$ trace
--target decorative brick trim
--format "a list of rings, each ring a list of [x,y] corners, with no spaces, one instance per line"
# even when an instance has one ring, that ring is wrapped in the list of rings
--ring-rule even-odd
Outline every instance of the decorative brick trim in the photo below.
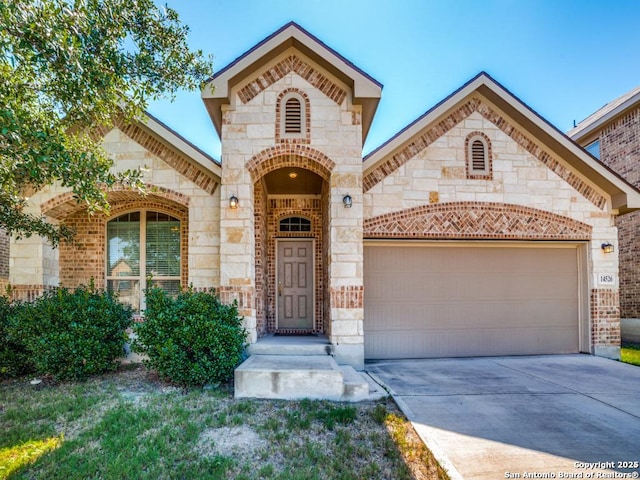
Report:
[[[474,112],[478,112],[486,119],[490,121],[523,148],[563,179],[589,201],[602,210],[606,205],[606,198],[599,193],[549,154],[528,136],[519,130],[503,117],[477,98],[472,98],[422,134],[416,137],[390,158],[378,166],[363,178],[363,186],[365,193],[387,176],[406,163]]]
[[[473,99],[452,112],[442,120],[438,122],[424,133],[416,137],[390,158],[380,164],[363,178],[363,187],[365,193],[389,175],[413,158],[435,141],[444,135],[452,128],[476,111],[478,100]]]
[[[331,173],[336,164],[323,153],[306,145],[294,144],[282,144],[264,150],[247,162],[246,167],[255,182],[271,171],[285,167],[297,167],[309,170],[321,176],[324,180],[329,181]]]
[[[528,207],[510,204],[471,202],[452,202],[446,203],[420,206],[371,218],[364,221],[364,238],[375,238],[498,239],[539,240],[590,240],[593,227],[584,223],[552,213]]]
[[[267,88],[287,75],[292,72],[296,73],[322,92],[329,98],[339,105],[346,99],[347,92],[330,80],[323,74],[303,60],[294,55],[290,55],[270,68],[265,71],[256,78],[243,87],[238,93],[240,100],[246,104]]]
[[[109,203],[122,202],[124,201],[133,202],[144,200],[152,200],[161,199],[168,200],[188,208],[190,198],[184,194],[162,187],[157,186],[150,184],[145,184],[149,193],[145,196],[140,195],[136,190],[122,186],[115,186],[107,192],[107,198]],[[86,205],[77,202],[73,192],[66,192],[55,197],[41,204],[41,213],[52,218],[63,219],[86,208]]]
[[[276,113],[275,136],[277,143],[296,144],[310,144],[310,127],[311,123],[310,118],[310,103],[308,95],[300,89],[294,88],[289,88],[281,92],[276,103]],[[281,112],[284,108],[282,104],[283,102],[283,98],[290,93],[295,93],[302,97],[304,104],[304,113],[303,117],[304,123],[304,130],[298,137],[281,137],[281,133],[282,121]]]
[[[331,301],[331,308],[347,308],[351,309],[358,308],[364,308],[364,287],[361,285],[356,285],[354,286],[349,286],[333,287],[330,289]]]
[[[590,304],[592,345],[597,346],[620,346],[620,319],[619,296],[617,290],[607,289],[591,289]]]
[[[10,237],[7,233],[5,229],[0,228],[0,295],[2,292],[2,280],[8,280],[9,274],[10,243]]]
[[[10,301],[24,301],[31,302],[43,295],[45,291],[55,290],[58,287],[52,286],[20,284],[15,285],[11,285],[11,290]]]
[[[492,180],[493,178],[492,162],[493,158],[491,141],[487,135],[479,131],[475,131],[468,135],[465,140],[465,152],[467,179],[471,179]],[[470,153],[470,142],[478,137],[481,137],[484,141],[486,148],[487,173],[483,173],[473,172],[472,159]]]
[[[188,259],[189,251],[188,208],[165,199],[138,196],[133,200],[128,198],[111,202],[111,216],[107,218],[103,215],[89,216],[85,210],[80,210],[64,218],[65,224],[75,229],[76,233],[75,239],[78,244],[61,243],[59,249],[60,283],[67,287],[73,288],[82,284],[88,284],[92,278],[98,288],[105,288],[106,268],[106,224],[108,220],[127,212],[143,209],[166,213],[180,220],[181,230],[181,284],[184,288],[188,283]]]
[[[184,157],[159,140],[152,136],[135,123],[124,125],[118,125],[121,131],[148,151],[156,156],[165,162],[175,170],[193,182],[209,194],[213,194],[219,185],[219,181],[215,175],[211,172]]]
[[[223,304],[231,304],[235,301],[237,301],[238,309],[240,315],[248,316],[251,315],[251,311],[254,307],[255,289],[250,286],[220,286],[218,291],[220,300]]]

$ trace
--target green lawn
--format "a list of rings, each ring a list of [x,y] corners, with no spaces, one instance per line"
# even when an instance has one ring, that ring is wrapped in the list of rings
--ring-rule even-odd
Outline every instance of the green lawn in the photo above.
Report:
[[[230,388],[181,390],[158,381],[141,366],[81,383],[31,385],[28,379],[0,382],[0,478],[65,479],[254,479],[447,479],[392,400],[388,399],[375,403],[345,404],[314,401],[295,402],[233,399]]]
[[[623,362],[635,365],[640,366],[640,344],[627,343],[622,345],[621,352],[621,359]]]

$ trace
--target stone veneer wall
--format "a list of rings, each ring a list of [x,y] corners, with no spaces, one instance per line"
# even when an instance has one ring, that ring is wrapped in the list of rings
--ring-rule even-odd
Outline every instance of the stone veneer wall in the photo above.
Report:
[[[640,188],[640,107],[638,107],[608,125],[599,133],[601,160],[635,187]],[[616,222],[618,228],[620,273],[620,294],[621,314],[622,318],[640,318],[640,254],[640,212],[635,212],[617,217]]]
[[[618,286],[599,286],[599,273],[618,274],[618,255],[604,254],[600,247],[603,242],[615,242],[617,235],[613,217],[606,211],[606,197],[538,143],[516,124],[483,98],[475,98],[465,102],[444,119],[427,128],[365,175],[365,238],[494,239],[570,239],[590,242],[587,251],[589,271],[591,346],[595,353],[616,358],[619,354],[619,329]],[[492,152],[492,179],[467,179],[464,141],[468,136],[481,131],[489,139]]]
[[[346,292],[349,288],[362,289],[362,143],[361,106],[351,104],[350,88],[292,47],[231,87],[230,104],[222,106],[222,174],[221,195],[223,199],[235,193],[241,201],[240,209],[221,209],[221,293],[227,288],[236,288],[247,297],[245,324],[250,333],[249,341],[256,342],[258,330],[256,297],[260,290],[254,266],[260,250],[255,243],[261,227],[257,222],[260,217],[260,201],[256,196],[255,183],[268,173],[279,168],[294,167],[307,169],[321,176],[329,187],[326,193],[327,204],[319,206],[319,231],[313,232],[323,239],[316,243],[316,254],[326,268],[316,282],[322,300],[316,307],[317,328],[322,328],[336,347],[336,357],[340,363],[349,363],[359,368],[363,366],[364,348],[362,327],[363,305],[355,305]],[[308,103],[305,131],[298,142],[276,136],[278,99],[286,91],[297,91]],[[342,197],[348,193],[353,197],[353,208],[343,208]]]
[[[112,216],[142,208],[163,211],[182,220],[182,285],[192,285],[199,290],[219,287],[219,196],[215,192],[218,184],[214,175],[201,167],[196,167],[158,140],[140,129],[132,126],[112,129],[104,135],[103,144],[112,157],[117,171],[146,167],[144,179],[150,189],[150,194],[145,198],[132,191],[117,189],[109,193]],[[52,222],[66,222],[77,227],[80,248],[62,244],[56,251],[38,237],[11,241],[11,271],[10,278],[15,298],[33,298],[45,289],[63,285],[71,287],[88,282],[93,278],[97,286],[105,285],[105,217],[98,215],[90,217],[74,200],[71,192],[55,185],[44,189],[31,197],[30,213],[47,216]]]

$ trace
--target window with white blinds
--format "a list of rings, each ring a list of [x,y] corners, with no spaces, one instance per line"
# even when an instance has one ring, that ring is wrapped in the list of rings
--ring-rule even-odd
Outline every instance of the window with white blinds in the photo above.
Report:
[[[180,287],[181,257],[181,245],[180,220],[163,213],[150,211],[130,212],[107,222],[107,287],[109,291],[118,293],[121,301],[130,304],[137,313],[145,309],[144,290],[152,285],[147,284],[150,277],[153,286],[158,286],[171,294],[178,294]]]

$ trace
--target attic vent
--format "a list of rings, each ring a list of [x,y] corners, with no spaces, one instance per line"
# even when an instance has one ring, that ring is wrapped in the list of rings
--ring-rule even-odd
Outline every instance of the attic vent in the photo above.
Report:
[[[486,156],[485,145],[481,140],[477,139],[472,142],[471,150],[472,164],[472,171],[486,171]]]
[[[482,132],[477,131],[468,135],[465,141],[465,151],[467,170],[467,178],[472,179],[477,179],[492,180],[492,167],[491,163],[492,155],[491,142],[488,136]]]
[[[290,98],[286,101],[285,108],[285,134],[291,134],[302,133],[302,111],[301,102],[296,98]]]

